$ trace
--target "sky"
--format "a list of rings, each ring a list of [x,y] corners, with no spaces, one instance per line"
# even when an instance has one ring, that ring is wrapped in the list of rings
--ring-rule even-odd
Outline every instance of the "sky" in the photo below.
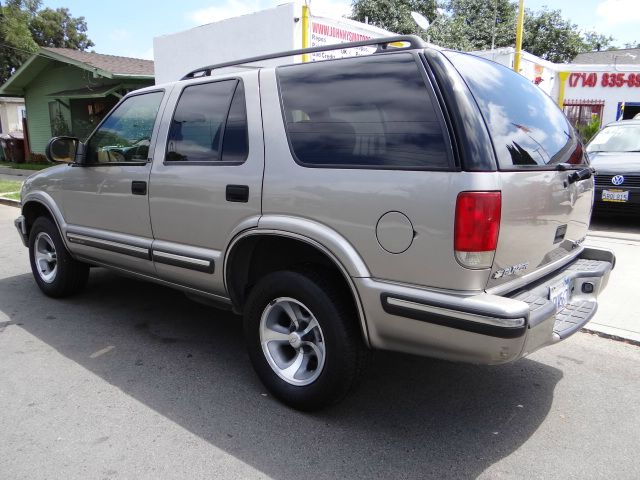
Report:
[[[88,34],[95,44],[94,50],[99,53],[153,59],[153,37],[180,31],[203,24],[272,7],[286,2],[286,0],[195,0],[166,1],[150,0],[113,0],[100,2],[83,0],[44,0],[43,5],[53,8],[68,7],[74,17],[84,16],[88,26]],[[594,30],[600,33],[613,36],[616,40],[616,45],[621,46],[628,42],[640,42],[640,0],[525,0],[525,7],[535,10],[547,5],[554,9],[562,9],[563,16],[579,26],[580,30]],[[351,0],[312,0],[311,9],[333,17],[349,15]]]

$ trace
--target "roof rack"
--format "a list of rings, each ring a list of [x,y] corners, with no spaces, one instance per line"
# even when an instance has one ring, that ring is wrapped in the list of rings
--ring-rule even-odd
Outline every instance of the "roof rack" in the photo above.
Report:
[[[291,56],[344,49],[367,46],[377,46],[377,50],[373,54],[386,52],[391,44],[396,43],[408,43],[408,46],[394,47],[392,51],[398,51],[422,48],[427,46],[421,38],[415,35],[404,35],[400,36],[395,36],[371,39],[362,41],[343,43],[287,51],[251,57],[239,60],[224,62],[203,67],[193,70],[186,74],[181,80],[210,76],[213,70],[234,66],[242,66],[243,64]]]

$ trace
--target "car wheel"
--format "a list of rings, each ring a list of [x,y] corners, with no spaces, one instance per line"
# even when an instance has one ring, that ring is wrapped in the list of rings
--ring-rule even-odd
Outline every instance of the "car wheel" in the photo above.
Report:
[[[81,291],[87,282],[90,267],[86,264],[75,260],[71,257],[64,244],[56,226],[51,220],[45,217],[38,217],[30,228],[29,244],[30,263],[35,280],[41,290],[47,295],[53,297],[63,297]]]
[[[247,301],[244,318],[245,336],[250,358],[254,368],[267,389],[277,398],[291,407],[302,410],[315,410],[341,401],[354,386],[362,373],[369,353],[363,343],[354,307],[342,290],[335,287],[330,276],[312,272],[280,271],[267,275],[258,282],[252,290]]]

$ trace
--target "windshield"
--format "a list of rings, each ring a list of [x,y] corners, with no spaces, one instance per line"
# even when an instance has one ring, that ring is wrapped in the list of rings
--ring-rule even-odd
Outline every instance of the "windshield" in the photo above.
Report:
[[[447,56],[461,74],[475,98],[493,139],[500,169],[540,168],[559,163],[581,164],[585,161],[580,144],[569,122],[553,100],[531,81],[507,68],[494,62],[470,55],[456,52],[446,52]]]
[[[606,127],[596,135],[587,148],[587,153],[604,152],[636,152],[640,151],[640,124],[633,124],[629,125],[613,125]]]

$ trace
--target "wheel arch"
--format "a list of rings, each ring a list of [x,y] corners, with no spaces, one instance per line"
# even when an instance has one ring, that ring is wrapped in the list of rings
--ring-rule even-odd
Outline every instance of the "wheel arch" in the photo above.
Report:
[[[235,237],[226,250],[223,267],[223,277],[226,289],[236,311],[243,312],[244,303],[253,284],[259,278],[270,272],[306,264],[318,265],[331,270],[336,276],[336,281],[343,282],[348,289],[356,311],[363,339],[366,345],[370,345],[363,305],[355,284],[352,279],[352,272],[359,272],[358,265],[346,265],[328,248],[320,242],[298,233],[279,230],[253,229],[241,233]]]
[[[23,200],[21,211],[25,219],[25,224],[27,239],[33,222],[40,216],[44,216],[50,218],[56,226],[62,238],[64,245],[68,248],[67,240],[65,234],[66,228],[66,224],[59,208],[56,204],[52,197],[44,192],[30,192]]]

